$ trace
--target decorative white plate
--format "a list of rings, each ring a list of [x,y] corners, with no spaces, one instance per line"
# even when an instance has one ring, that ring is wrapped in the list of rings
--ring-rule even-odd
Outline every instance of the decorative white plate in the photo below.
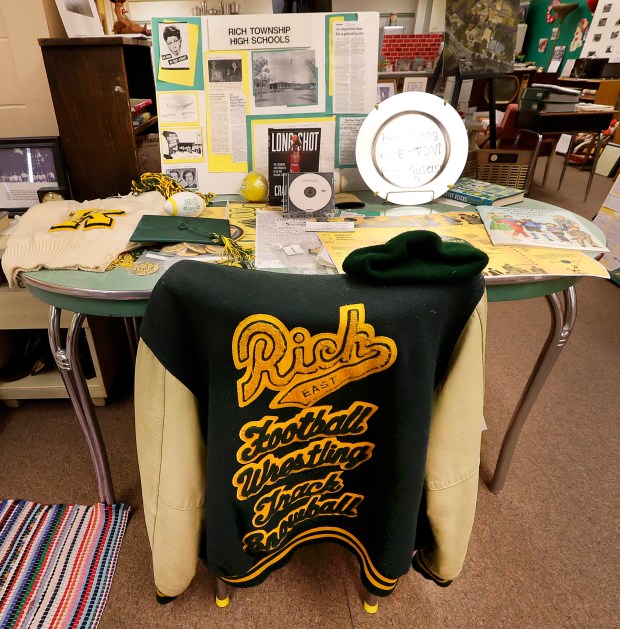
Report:
[[[407,92],[393,96],[378,104],[369,114],[360,128],[356,144],[356,160],[361,176],[371,191],[390,202],[402,205],[417,205],[429,202],[442,195],[460,176],[466,163],[468,152],[468,138],[464,123],[455,109],[442,99],[432,94],[416,92]]]

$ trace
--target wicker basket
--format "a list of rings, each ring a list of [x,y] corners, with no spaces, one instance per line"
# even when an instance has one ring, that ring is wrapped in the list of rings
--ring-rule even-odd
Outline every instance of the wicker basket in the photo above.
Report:
[[[534,151],[526,150],[500,149],[479,149],[470,152],[463,172],[461,176],[522,189],[528,191],[532,174],[531,170]]]

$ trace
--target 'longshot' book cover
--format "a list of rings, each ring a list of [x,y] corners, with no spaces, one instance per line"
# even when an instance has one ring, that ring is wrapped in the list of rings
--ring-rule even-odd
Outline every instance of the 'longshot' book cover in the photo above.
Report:
[[[268,128],[269,204],[274,205],[282,205],[283,199],[287,193],[287,173],[314,172],[319,171],[321,128],[298,128],[294,129]]]

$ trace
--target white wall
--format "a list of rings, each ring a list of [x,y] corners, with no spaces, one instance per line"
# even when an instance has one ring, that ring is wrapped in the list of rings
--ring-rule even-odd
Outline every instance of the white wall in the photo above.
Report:
[[[347,12],[370,11],[374,11],[382,13],[388,12],[405,13],[412,13],[416,11],[416,6],[419,0],[390,0],[390,2],[378,2],[375,0],[332,0],[332,12]]]
[[[433,3],[428,30],[425,32],[444,32],[445,28],[446,0],[426,0]]]
[[[148,21],[154,17],[184,17],[193,15],[193,9],[200,4],[200,0],[167,0],[163,1],[143,0],[129,0],[128,6],[132,20],[139,22]],[[240,0],[241,13],[245,14],[266,13],[272,13],[272,0]],[[208,9],[220,9],[220,5],[218,0],[208,0]],[[227,3],[231,0],[224,0]]]

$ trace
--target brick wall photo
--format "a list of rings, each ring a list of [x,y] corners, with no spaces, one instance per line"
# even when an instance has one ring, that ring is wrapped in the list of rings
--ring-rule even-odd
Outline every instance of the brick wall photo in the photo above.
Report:
[[[428,34],[386,34],[383,40],[382,45],[381,53],[386,60],[395,64],[398,59],[408,58],[413,60],[415,58],[423,58],[425,63],[429,61],[434,63],[438,58],[443,37],[443,33],[432,33]]]

